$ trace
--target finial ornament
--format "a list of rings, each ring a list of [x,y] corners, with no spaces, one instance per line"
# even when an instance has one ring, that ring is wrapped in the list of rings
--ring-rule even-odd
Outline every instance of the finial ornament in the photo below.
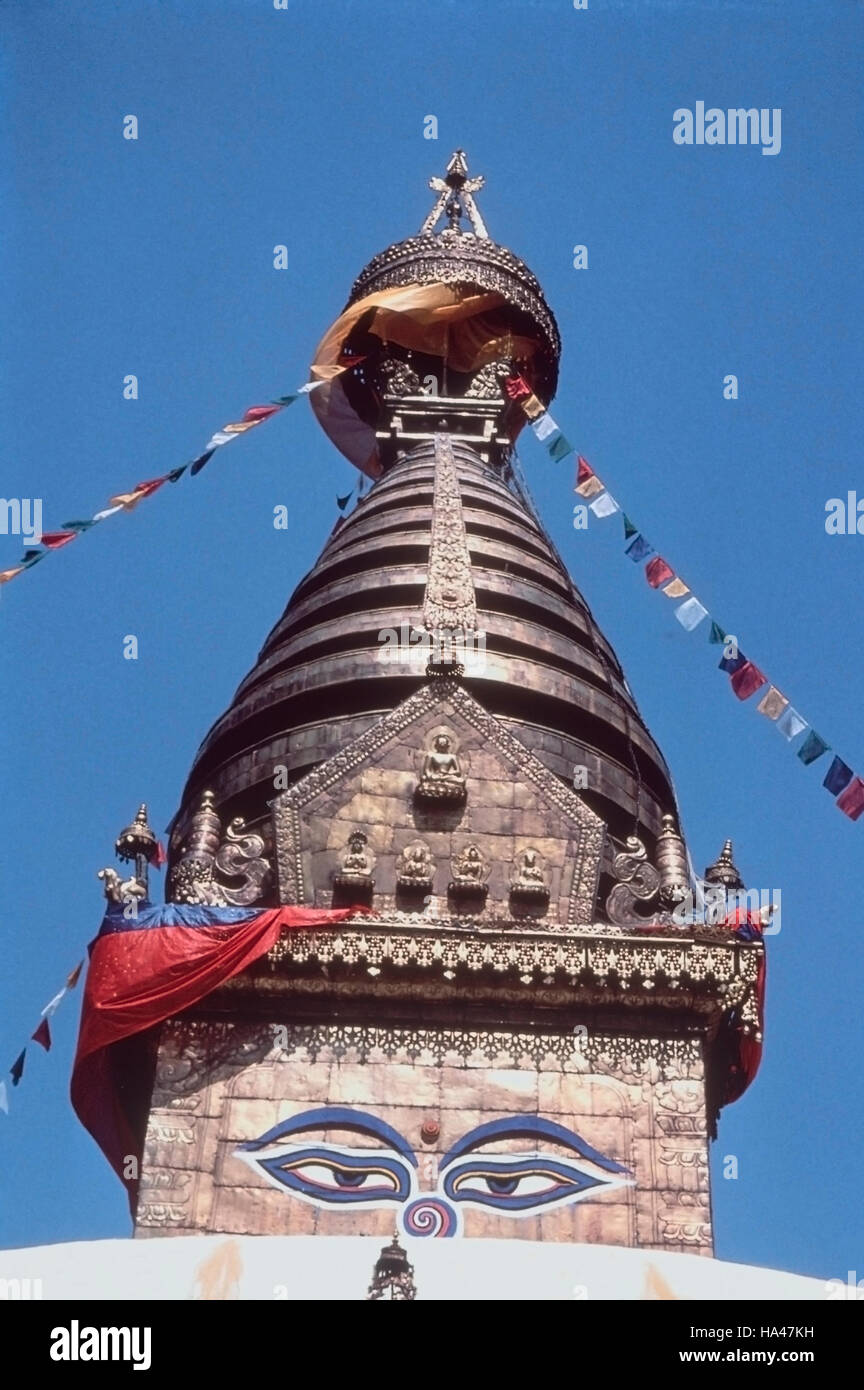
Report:
[[[421,235],[433,233],[442,215],[447,214],[449,232],[461,233],[461,217],[467,216],[474,234],[480,239],[489,239],[487,230],[472,195],[485,185],[484,176],[468,177],[467,158],[464,151],[456,150],[448,163],[444,179],[434,177],[429,180],[429,187],[438,194],[435,205],[421,227]]]
[[[719,884],[729,889],[738,890],[744,888],[744,883],[733,859],[733,849],[731,839],[726,839],[718,859],[705,870],[705,879],[708,883]]]

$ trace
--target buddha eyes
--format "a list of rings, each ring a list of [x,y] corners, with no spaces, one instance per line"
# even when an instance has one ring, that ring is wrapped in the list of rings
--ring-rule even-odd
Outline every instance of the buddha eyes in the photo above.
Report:
[[[576,1200],[596,1189],[632,1183],[632,1175],[621,1164],[599,1153],[573,1132],[552,1121],[536,1116],[511,1116],[479,1126],[458,1140],[440,1161],[435,1190],[420,1191],[417,1156],[408,1141],[381,1118],[346,1107],[322,1107],[286,1119],[259,1138],[241,1144],[234,1153],[268,1181],[317,1206],[336,1208],[359,1204],[402,1208],[401,1220],[410,1235],[451,1234],[461,1229],[460,1206],[491,1209],[515,1217]],[[374,1142],[367,1147],[348,1147],[342,1143],[310,1142],[310,1130],[353,1131]],[[516,1139],[534,1141],[534,1153],[481,1153],[487,1145]],[[549,1142],[569,1151],[564,1155],[542,1151]],[[425,1176],[434,1182],[434,1168]]]
[[[242,1155],[251,1166],[256,1167],[271,1181],[290,1189],[296,1195],[325,1204],[340,1205],[348,1203],[370,1202],[387,1204],[404,1202],[411,1193],[413,1183],[408,1169],[397,1156],[369,1150],[350,1151],[328,1146],[299,1148],[286,1146],[275,1152],[246,1153]]]
[[[494,1208],[513,1214],[538,1208],[563,1200],[570,1200],[593,1187],[599,1187],[610,1180],[571,1164],[557,1160],[547,1154],[508,1160],[487,1157],[460,1163],[449,1169],[443,1177],[443,1191],[453,1201]]]

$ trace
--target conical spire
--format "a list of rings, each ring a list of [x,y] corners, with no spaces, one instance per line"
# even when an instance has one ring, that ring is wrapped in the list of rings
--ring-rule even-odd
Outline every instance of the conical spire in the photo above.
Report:
[[[715,883],[731,889],[740,889],[745,886],[733,859],[733,851],[731,839],[727,839],[717,860],[705,870],[705,880],[710,883]]]

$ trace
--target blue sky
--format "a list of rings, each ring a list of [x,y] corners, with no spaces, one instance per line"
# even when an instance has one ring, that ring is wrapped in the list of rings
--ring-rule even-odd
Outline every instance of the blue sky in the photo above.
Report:
[[[653,542],[742,646],[851,765],[863,770],[861,595],[864,537],[825,535],[825,501],[860,487],[861,153],[862,9],[855,3],[591,3],[580,13],[566,0],[315,3],[105,3],[84,8],[25,0],[4,9],[3,220],[7,240],[3,495],[43,497],[45,529],[104,506],[112,493],[188,460],[222,422],[304,381],[312,349],[370,255],[418,228],[431,202],[425,182],[460,145],[488,184],[479,201],[491,233],[532,265],[558,317],[565,346],[555,416]],[[298,579],[314,561],[353,477],[301,403],[216,457],[207,469],[98,528],[2,590],[1,1040],[9,1065],[98,926],[102,908],[96,869],[113,862],[113,840],[143,799],[159,829],[168,824],[199,740],[227,703]],[[641,708],[671,767],[695,864],[710,863],[728,835],[748,883],[782,891],[782,931],[770,944],[766,1054],[757,1084],[723,1116],[713,1155],[717,1255],[827,1277],[864,1270],[859,1174],[862,1133],[860,872],[863,826],[844,819],[820,785],[826,762],[805,770],[769,723],[732,697],[703,627],[688,637],[625,557],[617,520],[573,532],[570,465],[554,465],[529,435],[519,455],[543,518],[623,662]],[[25,1077],[0,1125],[0,1245],[123,1235],[130,1227],[122,1188],[72,1114],[67,1095],[80,994],[56,1014],[52,1054],[30,1047]],[[673,144],[673,110],[706,105],[782,108],[782,151]],[[0,568],[17,561],[19,541],[0,535]],[[290,531],[272,528],[277,503],[291,507]],[[122,118],[138,115],[139,141],[122,140]],[[140,399],[122,400],[125,374],[139,376]],[[289,246],[290,268],[273,270],[273,245]],[[138,635],[139,661],[122,659],[124,635]],[[739,375],[740,399],[723,400],[725,374]],[[574,244],[589,246],[589,269],[572,269]],[[738,1181],[722,1179],[723,1156],[738,1156]],[[438,116],[439,141],[423,140],[425,115]]]

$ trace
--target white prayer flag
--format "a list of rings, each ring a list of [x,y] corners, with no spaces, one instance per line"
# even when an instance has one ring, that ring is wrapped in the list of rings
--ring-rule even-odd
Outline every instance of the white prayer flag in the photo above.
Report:
[[[558,426],[548,413],[544,413],[531,423],[531,427],[537,439],[541,441],[547,438],[558,430]]]
[[[41,1011],[41,1017],[52,1017],[67,991],[65,986]]]
[[[323,381],[312,381],[301,385],[298,389],[297,394],[307,394],[327,383]]]
[[[8,1115],[9,1109],[7,1091],[5,1081],[0,1081],[0,1110],[1,1110]]]
[[[593,499],[589,504],[590,510],[599,518],[605,518],[619,511],[619,505],[608,491],[604,491]]]
[[[693,630],[707,615],[708,611],[695,597],[691,597],[675,609],[675,616],[682,625],[688,632]]]
[[[807,721],[802,718],[794,708],[789,706],[775,723],[777,728],[787,741],[791,740],[808,727]]]
[[[214,434],[205,446],[205,451],[221,446],[230,442],[238,437],[238,432],[231,432],[219,431]]]
[[[103,510],[95,514],[92,519],[97,522],[106,519],[124,509],[121,504],[113,507]]]

